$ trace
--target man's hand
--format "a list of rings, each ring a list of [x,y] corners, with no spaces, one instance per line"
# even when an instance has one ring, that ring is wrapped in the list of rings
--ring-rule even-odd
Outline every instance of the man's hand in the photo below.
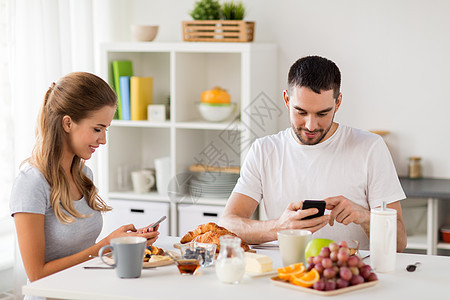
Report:
[[[278,230],[289,229],[303,229],[308,230],[314,233],[315,232],[326,225],[329,221],[329,216],[327,215],[307,220],[301,220],[305,217],[316,214],[319,210],[317,208],[313,208],[302,210],[301,209],[303,201],[296,202],[290,203],[278,220],[277,226]]]
[[[334,197],[330,197],[323,200],[326,201],[326,209],[331,210],[329,222],[330,226],[334,226],[334,220],[345,225],[352,223],[358,224],[363,226],[368,226],[370,223],[370,211],[367,209],[351,201],[343,196],[338,196]]]

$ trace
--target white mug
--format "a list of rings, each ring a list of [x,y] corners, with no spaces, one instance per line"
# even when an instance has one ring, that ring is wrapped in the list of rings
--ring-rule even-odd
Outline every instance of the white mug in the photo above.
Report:
[[[305,249],[307,244],[310,240],[312,235],[312,231],[297,229],[299,230],[284,230],[277,232],[277,234],[282,261],[284,266],[292,264],[301,262],[305,263]]]
[[[150,191],[150,189],[154,186],[155,182],[155,178],[154,173],[150,170],[142,170],[138,171],[135,171],[131,173],[133,188],[135,192],[140,193],[144,193]]]
[[[397,237],[397,210],[387,208],[383,209],[381,208],[371,209],[370,224],[370,255],[371,265],[374,270],[378,272],[390,272],[395,270]]]

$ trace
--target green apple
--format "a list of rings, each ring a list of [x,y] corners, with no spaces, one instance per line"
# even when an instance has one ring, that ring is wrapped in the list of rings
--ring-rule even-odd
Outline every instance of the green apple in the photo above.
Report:
[[[325,247],[329,246],[329,244],[334,242],[333,240],[329,239],[320,238],[316,238],[309,241],[306,246],[305,251],[305,260],[306,260],[311,256],[315,256],[319,255],[320,252],[323,247]]]

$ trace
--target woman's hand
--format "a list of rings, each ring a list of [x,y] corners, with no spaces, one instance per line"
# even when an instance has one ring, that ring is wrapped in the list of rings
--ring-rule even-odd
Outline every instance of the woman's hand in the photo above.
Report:
[[[143,237],[147,239],[147,245],[151,245],[157,240],[159,233],[157,230],[160,227],[158,226],[154,228],[143,227],[145,228],[136,229],[134,225],[132,224],[127,224],[129,225],[124,225],[118,228],[105,238],[106,245],[107,244],[109,244],[111,239],[118,237],[127,236],[136,236]]]

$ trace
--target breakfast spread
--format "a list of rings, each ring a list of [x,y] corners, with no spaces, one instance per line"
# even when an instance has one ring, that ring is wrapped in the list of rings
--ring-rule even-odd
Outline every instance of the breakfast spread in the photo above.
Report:
[[[180,243],[183,244],[191,242],[208,243],[217,244],[216,252],[220,252],[220,243],[219,238],[225,235],[229,235],[240,238],[238,236],[225,228],[218,225],[214,223],[210,222],[205,224],[200,225],[195,229],[187,233],[181,238]],[[250,249],[249,245],[245,241],[241,239],[241,246],[245,251],[249,251]]]
[[[246,272],[255,273],[265,273],[271,271],[273,268],[273,264],[272,260],[269,256],[265,255],[247,252],[245,254],[245,265],[246,263],[245,270]]]

